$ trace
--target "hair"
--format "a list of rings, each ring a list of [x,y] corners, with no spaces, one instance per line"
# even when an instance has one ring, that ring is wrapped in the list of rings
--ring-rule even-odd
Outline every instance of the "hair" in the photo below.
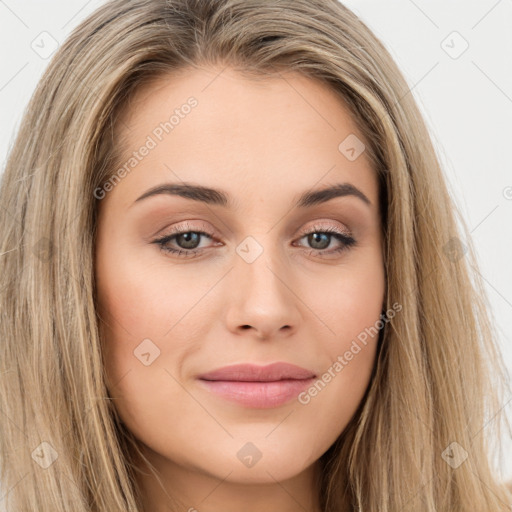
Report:
[[[250,77],[278,76],[281,71],[294,71],[328,85],[346,104],[365,139],[366,153],[378,178],[381,203],[387,305],[398,303],[403,309],[382,330],[373,374],[362,403],[338,439],[321,458],[321,498],[324,512],[347,510],[391,512],[477,511],[509,511],[512,498],[490,461],[499,431],[502,394],[507,382],[493,321],[468,230],[450,194],[427,129],[406,81],[383,44],[353,12],[335,0],[110,0],[81,23],[54,55],[28,106],[1,178],[0,201],[5,216],[0,227],[0,375],[0,468],[7,509],[11,512],[88,512],[143,511],[141,492],[136,483],[136,440],[119,419],[106,388],[94,277],[94,255],[98,200],[93,192],[111,177],[118,164],[115,124],[133,94],[154,80],[202,66],[228,66]],[[444,461],[453,441],[469,454],[466,460],[456,468]]]

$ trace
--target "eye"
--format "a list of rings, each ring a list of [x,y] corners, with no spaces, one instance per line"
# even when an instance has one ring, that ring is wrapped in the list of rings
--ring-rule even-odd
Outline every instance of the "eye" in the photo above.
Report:
[[[337,254],[348,249],[356,244],[356,240],[351,236],[331,226],[322,227],[318,226],[314,226],[311,230],[305,233],[300,239],[307,238],[307,243],[311,245],[311,250],[309,254],[320,255],[320,256],[333,254]],[[325,249],[330,246],[333,239],[338,242],[339,246],[327,251]]]
[[[211,240],[215,239],[213,233],[201,230],[193,229],[188,225],[182,225],[171,230],[171,233],[153,242],[159,246],[162,251],[184,258],[189,257],[193,257],[203,252],[206,247],[199,247],[202,239],[207,238]],[[322,227],[315,226],[309,231],[303,234],[299,240],[306,238],[311,250],[309,254],[317,255],[321,256],[326,255],[337,254],[348,249],[356,244],[356,240],[351,236],[337,229],[330,226]],[[330,246],[333,239],[340,245],[330,250],[325,250]],[[171,245],[176,244],[177,248]]]
[[[194,230],[187,224],[171,229],[171,233],[153,242],[159,246],[162,251],[176,255],[180,257],[192,257],[197,254],[202,252],[204,248],[198,248],[202,238],[206,237],[207,238],[213,239],[213,233],[200,230]],[[173,243],[177,244],[179,248],[173,248],[170,244]]]

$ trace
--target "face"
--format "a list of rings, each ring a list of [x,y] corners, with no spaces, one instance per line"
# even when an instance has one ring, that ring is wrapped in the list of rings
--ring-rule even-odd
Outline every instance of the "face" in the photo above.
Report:
[[[156,466],[206,475],[235,482],[270,482],[294,477],[310,468],[338,437],[354,413],[368,385],[375,358],[378,335],[361,335],[378,322],[383,308],[385,284],[377,179],[361,149],[363,138],[339,97],[324,85],[293,72],[272,78],[248,79],[229,69],[189,69],[141,89],[123,112],[118,135],[124,154],[116,177],[100,192],[95,270],[108,388],[120,417]],[[255,366],[216,374],[211,372],[238,364]]]

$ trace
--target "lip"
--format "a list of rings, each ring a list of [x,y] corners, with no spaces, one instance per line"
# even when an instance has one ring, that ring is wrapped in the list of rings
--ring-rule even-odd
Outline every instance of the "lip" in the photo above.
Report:
[[[313,383],[316,376],[312,371],[295,365],[283,362],[279,362],[268,365],[262,366],[251,364],[237,364],[221,368],[198,376],[199,384],[209,391],[225,399],[250,408],[269,408],[281,406],[288,402]]]

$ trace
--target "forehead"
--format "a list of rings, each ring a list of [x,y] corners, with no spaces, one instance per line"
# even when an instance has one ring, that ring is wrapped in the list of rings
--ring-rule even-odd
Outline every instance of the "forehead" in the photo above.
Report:
[[[156,120],[165,121],[191,97],[197,98],[201,114],[194,124],[215,121],[215,132],[223,133],[237,128],[250,127],[256,131],[270,128],[280,122],[296,135],[305,127],[293,123],[298,120],[307,121],[310,129],[336,132],[341,124],[352,133],[360,133],[342,96],[326,84],[294,71],[287,71],[271,74],[250,74],[230,68],[209,67],[205,68],[192,68],[188,67],[156,78],[138,89],[124,108],[117,124],[119,133],[123,136],[134,131],[147,131],[152,127],[148,123]]]
[[[296,198],[297,192],[320,185],[349,181],[359,188],[363,188],[375,205],[378,196],[376,176],[363,149],[367,144],[343,99],[325,84],[295,72],[287,72],[272,76],[246,76],[230,68],[188,68],[162,76],[139,90],[124,107],[116,127],[116,139],[120,152],[119,167],[127,163],[144,144],[152,148],[130,171],[130,175],[122,183],[124,192],[135,192],[164,181],[188,181],[225,189],[235,197],[242,194],[260,197],[288,192]]]

